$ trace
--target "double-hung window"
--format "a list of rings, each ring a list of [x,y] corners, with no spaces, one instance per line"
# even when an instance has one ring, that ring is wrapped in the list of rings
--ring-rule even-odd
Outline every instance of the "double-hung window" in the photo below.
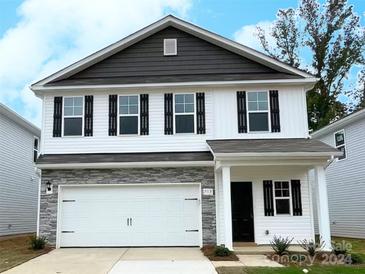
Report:
[[[124,135],[139,134],[139,99],[138,95],[130,95],[126,96],[122,95],[124,96],[119,96],[119,133],[120,135]]]
[[[335,145],[338,150],[340,150],[343,154],[337,159],[341,160],[346,158],[345,140],[345,137],[344,130],[340,130],[342,131],[339,131],[334,134],[335,140]]]
[[[268,92],[264,91],[257,92],[247,92],[247,105],[248,113],[249,131],[252,132],[265,132],[269,131],[269,111]]]
[[[275,189],[274,193],[276,214],[278,215],[283,214],[288,215],[286,214],[291,214],[290,203],[291,198],[290,197],[290,185],[288,181],[275,181],[274,185]]]
[[[83,117],[84,113],[83,109],[84,109],[83,105],[84,101],[83,102],[83,97],[65,97],[64,99],[63,118],[64,116],[63,131],[63,136],[82,136],[83,134]]]
[[[33,162],[35,163],[37,160],[39,152],[39,140],[36,136],[34,139],[33,154]]]
[[[175,133],[194,133],[195,131],[195,122],[194,124],[195,116],[195,99],[194,94],[175,94],[175,109],[174,107],[175,113]]]

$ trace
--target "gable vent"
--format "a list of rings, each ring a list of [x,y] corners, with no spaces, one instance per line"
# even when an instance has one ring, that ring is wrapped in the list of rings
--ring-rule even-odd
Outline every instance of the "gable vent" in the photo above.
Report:
[[[164,55],[166,56],[177,55],[177,39],[164,39]]]

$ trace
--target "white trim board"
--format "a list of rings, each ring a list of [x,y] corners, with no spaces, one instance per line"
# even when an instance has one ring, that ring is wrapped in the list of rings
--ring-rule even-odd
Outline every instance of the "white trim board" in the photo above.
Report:
[[[301,70],[297,69],[255,50],[231,40],[201,28],[197,26],[170,15],[169,15],[152,24],[92,54],[45,78],[33,84],[30,88],[34,91],[48,83],[55,80],[60,80],[68,77],[128,47],[161,30],[169,26],[171,26],[191,34],[218,46],[267,66],[279,71],[294,74],[306,78],[314,78],[314,76]]]

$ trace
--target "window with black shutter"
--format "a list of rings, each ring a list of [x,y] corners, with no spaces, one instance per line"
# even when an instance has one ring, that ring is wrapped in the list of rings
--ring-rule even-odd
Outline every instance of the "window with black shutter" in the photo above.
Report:
[[[175,120],[175,133],[194,133],[195,131],[195,124],[194,120],[195,110],[195,103],[194,94],[175,94],[174,114]]]
[[[290,210],[290,189],[289,182],[287,181],[275,181],[274,184],[275,189],[274,190],[275,207],[276,211],[276,215],[287,215],[291,213]]]
[[[109,136],[116,136],[117,134],[117,119],[118,109],[117,102],[118,104],[118,99],[117,95],[109,95]]]
[[[63,108],[63,136],[83,136],[83,130],[84,108],[84,98],[81,96],[75,96],[71,97],[64,97]]]
[[[265,216],[274,216],[274,212],[273,195],[273,184],[271,180],[266,180],[264,181],[263,182],[263,187],[264,205],[264,210]]]
[[[165,135],[172,135],[173,133],[173,94],[171,93],[169,93],[164,95],[164,119],[165,131]]]
[[[85,110],[84,121],[84,136],[93,136],[93,96],[88,95],[86,96],[85,97],[85,105],[84,112]]]
[[[261,91],[255,92],[247,92],[247,108],[248,118],[249,132],[269,132],[269,112],[268,95],[268,91]]]
[[[197,134],[204,134],[206,133],[205,116],[205,94],[203,93],[196,93],[196,114],[197,130]]]
[[[54,97],[54,106],[53,125],[53,137],[61,137],[62,135],[62,106],[63,98],[61,97]]]
[[[238,127],[238,132],[241,133],[247,133],[247,119],[246,100],[246,92],[244,91],[237,91],[237,107]]]
[[[270,90],[270,106],[271,126],[271,132],[280,132],[281,128],[280,127],[280,118],[279,101],[279,97],[278,90]]]
[[[300,180],[291,180],[291,184],[292,200],[293,215],[296,216],[302,216],[302,209],[301,190],[301,185]]]
[[[139,134],[139,96],[137,95],[122,95],[124,96],[119,96],[119,133],[120,135],[124,135]]]

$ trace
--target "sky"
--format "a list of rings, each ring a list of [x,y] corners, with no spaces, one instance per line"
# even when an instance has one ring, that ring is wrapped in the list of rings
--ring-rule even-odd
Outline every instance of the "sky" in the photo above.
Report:
[[[167,15],[172,14],[221,35],[262,51],[254,33],[256,24],[268,29],[276,17],[277,10],[281,8],[297,7],[298,0],[132,0],[0,0],[0,102],[11,108],[30,121],[39,126],[41,122],[41,100],[32,93],[29,88],[31,84],[80,59]],[[348,0],[354,7],[355,11],[361,16],[362,24],[365,25],[365,0]],[[349,76],[349,82],[355,82],[357,72],[356,67]]]

